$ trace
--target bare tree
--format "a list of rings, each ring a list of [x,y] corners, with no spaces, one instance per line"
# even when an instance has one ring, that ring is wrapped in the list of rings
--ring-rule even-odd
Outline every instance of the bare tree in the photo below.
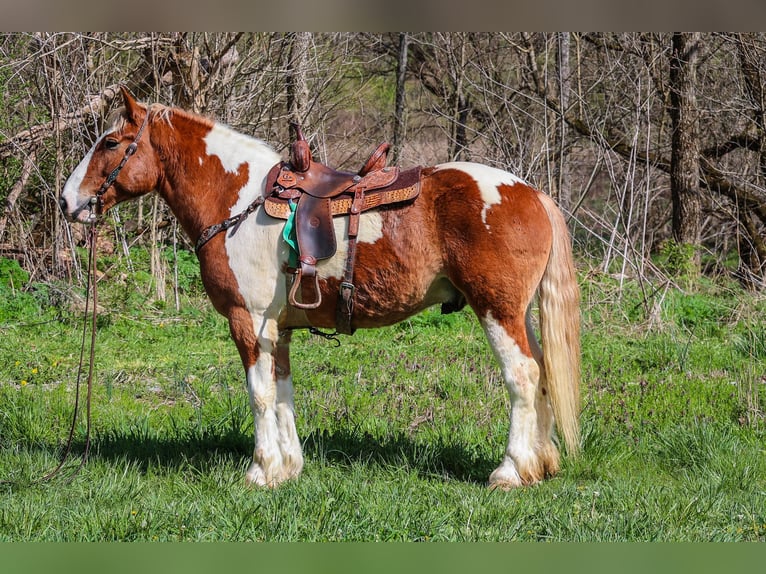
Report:
[[[754,141],[751,147],[757,158],[753,185],[762,192],[766,189],[766,65],[764,61],[766,50],[763,40],[754,34],[737,34],[733,39],[736,45],[745,87],[745,93],[751,107]],[[751,288],[766,280],[766,240],[763,233],[765,221],[762,216],[758,225],[758,216],[753,214],[745,197],[736,195],[736,212],[740,223],[741,231],[738,235],[738,242],[741,260],[740,275]],[[745,143],[750,138],[742,138]]]
[[[696,276],[699,272],[700,261],[699,248],[701,236],[701,212],[699,150],[699,133],[697,113],[696,80],[697,74],[696,70],[700,56],[700,33],[675,32],[672,37],[672,48],[669,78],[670,100],[669,113],[672,127],[670,173],[670,184],[673,207],[673,236],[680,249],[687,251],[678,255],[684,260],[678,262],[681,268]]]
[[[308,128],[308,118],[310,107],[308,79],[310,50],[312,49],[312,34],[307,32],[291,32],[289,36],[289,52],[286,77],[286,87],[288,114],[292,124]],[[291,136],[296,137],[295,132]]]
[[[559,128],[557,133],[556,166],[556,175],[555,179],[557,192],[556,197],[560,206],[565,210],[569,210],[571,206],[571,192],[567,159],[568,151],[567,123],[564,119],[564,115],[569,107],[571,87],[571,69],[570,65],[571,35],[567,32],[559,32],[557,36],[557,80],[559,91],[559,104],[561,112],[558,121]]]
[[[398,54],[396,72],[396,88],[393,137],[392,154],[392,162],[395,164],[399,162],[406,127],[405,104],[407,70],[409,35],[405,32],[399,34],[399,39]]]

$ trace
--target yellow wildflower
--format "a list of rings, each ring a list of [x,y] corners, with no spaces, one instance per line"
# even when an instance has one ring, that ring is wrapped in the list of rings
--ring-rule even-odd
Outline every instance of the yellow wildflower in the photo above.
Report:
[[[23,387],[27,385],[28,383],[28,381],[26,380],[22,380],[20,383],[21,386]]]

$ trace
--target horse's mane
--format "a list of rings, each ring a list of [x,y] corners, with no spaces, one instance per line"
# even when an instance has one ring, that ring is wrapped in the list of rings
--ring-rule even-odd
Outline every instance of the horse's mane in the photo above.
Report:
[[[245,134],[234,131],[233,129],[210,118],[175,107],[155,103],[150,105],[141,104],[149,111],[149,125],[161,122],[174,129],[178,126],[173,126],[173,119],[186,120],[212,129],[215,126],[220,126],[224,129],[231,129],[233,133],[237,133],[242,139],[238,145],[252,149],[257,149],[259,154],[269,154],[269,161],[278,162],[277,152],[271,146],[261,139]],[[107,118],[107,129],[117,132],[121,131],[127,126],[126,107],[121,107],[112,111]],[[245,141],[252,142],[245,145]],[[256,148],[249,148],[252,144]]]
[[[155,103],[148,106],[145,106],[150,114],[150,123],[157,121],[163,121],[170,125],[174,116],[178,116],[194,120],[212,126],[215,122],[208,118],[177,108]],[[116,131],[120,131],[125,127],[127,119],[125,114],[126,110],[124,105],[112,111],[107,118],[107,125],[112,129]]]

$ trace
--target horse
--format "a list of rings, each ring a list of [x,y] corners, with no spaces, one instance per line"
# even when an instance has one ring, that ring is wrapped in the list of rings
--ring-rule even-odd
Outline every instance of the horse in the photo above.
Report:
[[[562,446],[571,457],[579,450],[580,323],[579,294],[570,238],[565,219],[553,200],[515,175],[489,165],[467,162],[450,162],[422,168],[420,194],[414,202],[361,213],[356,247],[354,328],[375,328],[394,324],[439,303],[452,310],[467,304],[475,312],[494,354],[510,398],[510,423],[506,447],[500,465],[490,474],[488,486],[505,490],[537,483],[559,472]],[[305,463],[295,423],[294,390],[289,354],[292,330],[305,328],[332,329],[336,321],[333,307],[348,248],[348,217],[333,218],[338,243],[336,256],[316,264],[323,304],[314,309],[297,310],[286,302],[292,276],[285,271],[290,251],[283,236],[284,221],[270,217],[259,205],[227,231],[214,235],[198,253],[202,281],[213,307],[228,320],[230,334],[241,358],[254,424],[254,451],[244,479],[247,486],[273,487],[299,476]],[[141,104],[125,88],[121,89],[123,104],[116,117],[69,176],[60,194],[60,206],[68,221],[91,224],[114,205],[156,191],[163,198],[192,242],[209,228],[246,211],[263,192],[267,174],[282,158],[269,144],[200,115],[162,104]],[[536,339],[532,316],[536,297],[538,302],[540,342]]]

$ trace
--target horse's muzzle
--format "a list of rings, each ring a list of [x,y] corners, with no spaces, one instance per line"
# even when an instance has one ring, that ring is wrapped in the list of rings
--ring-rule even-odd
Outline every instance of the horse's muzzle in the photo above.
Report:
[[[95,197],[70,212],[69,205],[66,199],[62,197],[58,200],[59,205],[64,215],[69,221],[86,224],[94,222],[97,217],[94,208],[96,198]]]

